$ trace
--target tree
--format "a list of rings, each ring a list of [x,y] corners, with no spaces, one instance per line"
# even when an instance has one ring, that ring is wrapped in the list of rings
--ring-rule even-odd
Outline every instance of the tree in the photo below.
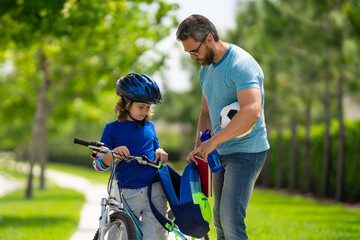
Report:
[[[77,110],[73,103],[77,101],[88,101],[97,106],[96,102],[101,102],[101,94],[114,88],[115,80],[120,76],[132,71],[140,71],[150,74],[159,69],[164,58],[164,53],[156,53],[156,58],[146,57],[145,53],[154,47],[158,41],[167,36],[171,27],[177,22],[171,14],[177,5],[167,4],[161,0],[147,1],[111,1],[107,0],[83,1],[47,1],[43,0],[29,1],[10,1],[3,1],[0,10],[1,21],[0,25],[1,53],[2,59],[11,59],[15,68],[13,74],[5,79],[7,85],[17,85],[22,89],[5,96],[9,99],[18,98],[19,94],[26,98],[23,108],[29,108],[33,113],[33,121],[29,148],[30,168],[26,197],[32,197],[32,171],[35,161],[39,160],[42,170],[40,187],[44,189],[44,171],[47,160],[47,137],[49,130],[48,123],[51,118],[54,127]],[[14,109],[15,101],[5,106],[2,110]],[[20,113],[23,109],[16,109],[11,111]]]
[[[344,162],[344,133],[343,92],[358,85],[354,81],[357,70],[353,67],[353,63],[358,61],[356,44],[352,43],[354,36],[359,36],[360,17],[356,13],[359,8],[358,1],[334,1],[326,0],[316,1],[312,0],[298,1],[264,1],[249,1],[243,4],[237,16],[238,27],[229,33],[230,41],[241,46],[251,53],[259,62],[265,74],[266,101],[265,114],[269,130],[276,130],[279,136],[283,136],[283,131],[289,128],[293,131],[292,137],[297,139],[296,124],[300,127],[305,126],[305,142],[303,151],[297,148],[295,139],[290,140],[294,144],[289,165],[290,169],[291,188],[299,187],[296,178],[296,174],[301,174],[297,165],[303,164],[303,173],[306,177],[304,184],[304,191],[308,192],[313,190],[313,185],[311,171],[314,159],[310,159],[310,130],[313,123],[325,122],[325,129],[328,129],[324,137],[322,194],[326,196],[333,193],[329,191],[328,184],[330,173],[334,167],[330,165],[330,160],[332,145],[329,132],[331,119],[337,118],[339,125],[339,138],[337,167],[336,171],[338,174],[337,195],[341,195]],[[286,168],[279,157],[278,161],[279,171]],[[298,153],[303,152],[303,163],[296,160]],[[278,179],[277,186],[281,186],[282,178],[278,172]]]

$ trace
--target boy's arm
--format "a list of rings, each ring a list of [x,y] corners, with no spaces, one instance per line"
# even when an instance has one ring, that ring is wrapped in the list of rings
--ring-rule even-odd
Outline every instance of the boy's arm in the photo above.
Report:
[[[110,164],[105,164],[104,159],[107,154],[104,154],[99,152],[97,153],[96,153],[94,157],[93,164],[94,169],[100,172],[106,171],[110,169],[111,161]],[[111,155],[110,157],[112,158]],[[93,154],[94,156],[94,153]]]
[[[101,172],[109,169],[113,160],[112,154],[110,153],[106,153],[106,154],[99,152],[98,152],[93,162],[93,165],[96,170]],[[127,147],[125,146],[120,146],[113,149],[114,152],[120,156],[120,158],[127,157],[131,156],[130,155],[130,153]]]

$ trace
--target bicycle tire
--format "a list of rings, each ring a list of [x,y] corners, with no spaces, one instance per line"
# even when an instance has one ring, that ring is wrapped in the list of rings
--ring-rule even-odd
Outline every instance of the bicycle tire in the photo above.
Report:
[[[130,216],[123,212],[116,212],[110,215],[110,224],[107,230],[106,229],[104,240],[137,240],[137,236],[135,226]],[[95,235],[93,240],[98,240],[99,236],[99,228],[95,234]]]

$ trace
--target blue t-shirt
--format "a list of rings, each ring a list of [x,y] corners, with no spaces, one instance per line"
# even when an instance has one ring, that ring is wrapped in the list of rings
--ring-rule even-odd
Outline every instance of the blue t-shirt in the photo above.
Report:
[[[120,122],[117,120],[106,124],[101,138],[101,142],[105,143],[111,150],[119,146],[126,146],[129,150],[131,156],[146,156],[153,161],[155,160],[155,150],[160,147],[153,122],[147,120],[144,126],[137,127],[139,123],[132,121],[128,121]],[[152,176],[156,173],[157,169],[153,168],[153,167],[141,165],[134,161],[129,162],[123,162],[119,164],[116,170],[116,174],[119,188],[127,188],[134,189],[147,186],[151,180]]]
[[[222,155],[238,152],[247,152],[252,153],[261,152],[269,149],[269,144],[267,138],[267,133],[265,124],[264,109],[264,97],[263,80],[264,76],[261,68],[254,58],[248,53],[236,45],[230,44],[226,53],[218,63],[206,66],[202,66],[200,70],[199,79],[202,88],[202,92],[206,99],[208,106],[213,129],[215,134],[222,130],[219,121],[221,111],[225,106],[238,101],[237,96],[238,91],[250,88],[259,88],[261,92],[262,103],[261,110],[261,118],[256,123],[250,134],[244,137],[231,139],[219,145],[218,152]]]

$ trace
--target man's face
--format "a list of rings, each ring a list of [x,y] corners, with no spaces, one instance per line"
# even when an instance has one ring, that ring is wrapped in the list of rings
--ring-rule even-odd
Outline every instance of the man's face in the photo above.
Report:
[[[191,57],[192,61],[193,60],[199,61],[202,66],[206,66],[211,64],[212,62],[213,64],[214,56],[214,51],[209,47],[208,46],[206,42],[206,38],[204,38],[204,40],[200,42],[196,42],[193,38],[189,38],[181,42],[183,43],[184,51],[189,53]]]
[[[214,62],[214,56],[215,54],[213,50],[207,46],[205,46],[205,54],[204,58],[199,60],[199,61],[202,66],[206,66],[209,65]]]

